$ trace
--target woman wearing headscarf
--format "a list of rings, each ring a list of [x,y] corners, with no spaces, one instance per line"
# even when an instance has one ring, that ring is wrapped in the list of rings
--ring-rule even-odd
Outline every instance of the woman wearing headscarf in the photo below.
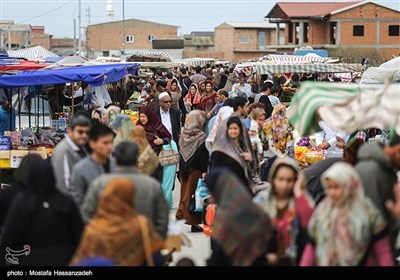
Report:
[[[171,140],[171,135],[167,129],[162,123],[155,113],[154,113],[149,106],[145,106],[141,108],[137,125],[144,127],[146,135],[146,139],[156,154],[158,155],[162,149],[164,145],[168,145]],[[163,166],[159,165],[156,171],[151,175],[155,178],[161,181],[163,178],[163,170],[164,172]]]
[[[18,169],[16,169],[13,175],[14,181],[11,186],[4,189],[0,189],[0,233],[2,228],[8,211],[14,199],[20,191],[26,190],[29,185],[29,175],[32,169],[38,161],[39,163],[41,159],[37,154],[33,156],[27,156],[23,157],[20,164]]]
[[[368,266],[372,265],[389,266],[394,265],[384,218],[371,201],[365,196],[361,180],[355,169],[349,164],[342,162],[336,163],[323,174],[321,180],[327,194],[327,196],[317,207],[312,217],[308,226],[308,234],[311,241],[304,250],[300,265],[305,266],[313,265],[322,266]]]
[[[111,126],[112,123],[117,115],[120,114],[121,110],[120,107],[114,105],[110,105],[105,111],[104,118],[104,124],[110,126]]]
[[[262,140],[261,140],[263,136],[261,132],[263,131],[263,124],[266,119],[266,114],[264,109],[262,108],[253,108],[249,114],[249,118],[251,121],[249,134],[253,150],[257,151],[260,157],[262,158],[264,149]]]
[[[205,141],[207,137],[204,131],[206,116],[205,112],[198,110],[193,110],[187,115],[184,127],[180,137],[180,152],[181,158],[179,171],[181,187],[181,192],[179,206],[176,214],[176,218],[186,220],[186,223],[197,227],[201,222],[201,213],[190,213],[188,210],[189,201],[191,196],[195,191],[197,187],[198,179],[202,178],[203,173],[207,172],[209,154],[205,146]]]
[[[178,80],[176,78],[172,78],[174,79],[169,80],[167,85],[167,89],[170,95],[173,102],[171,106],[171,108],[173,108],[177,110],[179,110],[179,101],[181,97],[181,92],[179,86],[178,87],[179,83]]]
[[[105,119],[105,109],[101,107],[94,109],[91,114],[91,119],[93,120],[97,120],[101,123],[104,123]]]
[[[117,265],[122,266],[141,266],[146,265],[145,249],[146,239],[150,244],[149,250],[153,256],[163,248],[163,242],[161,238],[154,228],[151,222],[144,216],[138,214],[132,206],[132,199],[135,194],[135,189],[131,180],[125,179],[114,179],[108,183],[102,193],[95,215],[86,226],[80,244],[70,264],[74,265],[89,257],[104,257],[112,261]]]
[[[66,266],[69,262],[74,252],[78,245],[83,228],[83,222],[79,210],[72,198],[61,193],[55,188],[55,179],[52,167],[48,160],[44,160],[38,155],[31,154],[25,157],[32,163],[26,171],[27,180],[24,188],[19,191],[12,204],[6,216],[4,226],[1,243],[1,258],[2,262],[9,259],[9,254],[7,254],[7,248],[15,251],[28,250],[28,254],[22,257],[18,257],[19,265],[28,266]]]
[[[246,187],[248,191],[252,194],[251,186],[252,178],[252,169],[251,164],[254,160],[252,154],[253,154],[248,134],[244,124],[238,116],[232,116],[225,122],[221,123],[218,129],[217,135],[214,144],[212,145],[211,164],[211,170],[217,167],[226,167],[238,176]]]
[[[241,180],[232,172],[228,169],[224,168],[216,168],[207,175],[206,180],[206,184],[217,204],[217,208],[214,220],[211,239],[213,250],[211,257],[206,263],[210,266],[255,266],[268,265],[266,255],[268,252],[268,247],[272,233],[272,227],[271,222],[267,214],[259,207],[252,202],[251,197],[245,189]]]
[[[137,125],[132,128],[129,140],[134,142],[138,144],[139,148],[138,168],[146,175],[152,175],[159,165],[159,161],[157,155],[151,147],[147,141],[145,131],[143,127]]]
[[[292,133],[293,129],[286,117],[286,108],[283,104],[279,104],[275,106],[271,116],[263,125],[263,129],[268,140],[269,149],[267,153],[267,157],[271,157],[276,156],[280,158],[287,157],[294,158],[294,146],[293,135]]]
[[[171,135],[154,112],[147,105],[141,108],[137,125],[143,126],[145,130],[146,137],[150,145],[157,154],[161,151],[161,146],[167,144],[171,139]]]
[[[216,93],[213,89],[213,85],[211,81],[207,80],[206,82],[205,80],[205,92],[201,100],[201,106],[203,111],[207,113],[206,114],[213,109],[217,102],[216,99]]]
[[[206,147],[207,149],[211,154],[212,150],[212,146],[214,143],[215,138],[217,134],[220,124],[231,116],[234,112],[232,107],[228,106],[223,106],[219,111],[216,117],[215,116],[215,120],[212,124],[212,118],[209,122],[208,126],[209,130],[209,134],[206,140]]]
[[[116,135],[113,142],[113,146],[114,148],[120,143],[123,141],[127,141],[129,138],[131,134],[131,132],[134,126],[134,124],[130,118],[126,115],[125,115],[120,114],[116,115],[112,123],[111,122],[111,127],[116,134]]]
[[[296,184],[298,177],[298,172],[296,162],[288,157],[284,159],[277,159],[273,164],[270,171],[268,180],[271,187],[258,193],[254,199],[255,203],[261,206],[271,219],[276,229],[276,237],[275,264],[280,265],[294,265],[298,263],[305,245],[306,229],[314,207],[314,202],[304,192],[301,185]]]

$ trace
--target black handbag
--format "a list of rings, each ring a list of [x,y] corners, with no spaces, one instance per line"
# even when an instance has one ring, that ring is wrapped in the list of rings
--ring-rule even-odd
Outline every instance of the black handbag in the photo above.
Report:
[[[188,206],[188,211],[193,214],[194,212],[195,214],[196,205],[195,200],[196,202],[195,197],[195,193],[193,193],[190,197],[190,198]]]

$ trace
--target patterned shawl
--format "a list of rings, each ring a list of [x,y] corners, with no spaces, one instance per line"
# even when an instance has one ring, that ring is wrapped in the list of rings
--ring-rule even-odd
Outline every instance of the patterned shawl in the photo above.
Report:
[[[212,237],[223,249],[225,253],[230,259],[233,266],[250,266],[259,257],[266,252],[268,242],[272,234],[271,222],[267,214],[258,206],[253,203],[249,194],[239,178],[233,173],[227,169],[223,168],[214,168],[206,178],[206,183],[216,201],[218,207],[216,211]]]
[[[206,140],[206,146],[209,152],[213,151],[212,150],[212,147],[221,123],[228,118],[233,114],[233,108],[228,106],[223,106],[218,112],[214,125],[211,130]]]
[[[98,207],[95,215],[86,227],[77,250],[71,262],[72,266],[84,259],[94,257],[106,257],[121,266],[140,266],[145,264],[145,257],[142,237],[138,219],[139,215],[135,211],[132,206],[132,201],[135,201],[134,196],[134,187],[130,179],[114,179],[108,183],[102,193]],[[154,229],[151,222],[147,220],[149,236],[153,252],[161,250],[163,246],[163,242],[158,234]]]
[[[134,124],[130,118],[126,115],[119,114],[117,115],[116,115],[111,125],[111,129],[112,128],[116,134],[116,135],[114,139],[113,146],[116,147],[120,142],[128,140],[130,136],[132,129],[134,126]]]
[[[212,146],[212,152],[220,152],[230,157],[243,167],[246,176],[250,184],[252,177],[251,171],[256,170],[257,166],[257,161],[253,156],[253,160],[250,164],[246,162],[240,154],[240,153],[245,152],[249,153],[253,155],[253,153],[248,131],[244,123],[236,114],[232,114],[229,118],[224,120],[219,126],[215,139],[215,141]],[[239,149],[230,139],[227,132],[228,128],[228,122],[232,121],[236,122],[241,128],[241,133],[239,139],[242,145],[242,149]]]
[[[205,141],[207,137],[204,131],[204,126],[206,118],[205,112],[198,110],[192,110],[186,117],[185,125],[182,131],[179,142],[180,149],[180,153],[184,161],[186,162],[194,155],[196,151]]]
[[[298,233],[298,224],[293,222],[298,221],[299,217],[296,207],[294,195],[291,196],[288,206],[282,217],[278,217],[278,212],[277,199],[273,182],[279,167],[286,166],[291,168],[297,172],[298,168],[296,162],[289,158],[277,158],[274,162],[269,172],[268,180],[271,187],[257,194],[257,196],[252,200],[261,207],[268,214],[276,228],[277,234],[278,252],[279,256],[288,254],[288,252],[295,253],[296,251],[293,246],[295,244]],[[312,199],[307,197],[311,205],[313,205]]]
[[[386,226],[382,216],[373,204],[364,194],[362,183],[355,169],[349,164],[342,162],[336,163],[321,176],[321,181],[325,189],[327,188],[326,178],[334,181],[344,189],[344,196],[338,204],[334,204],[332,200],[329,196],[318,205],[310,221],[308,228],[309,236],[315,241],[316,263],[319,266],[354,266],[358,265],[365,255],[369,245],[373,236],[382,232]]]
[[[286,117],[286,108],[284,104],[279,104],[275,106],[270,118],[266,120],[263,126],[264,131],[269,139],[269,145],[279,153],[280,153],[279,157],[284,157],[288,152],[287,145],[290,140],[293,140],[292,129],[291,125]]]
[[[142,126],[133,126],[129,140],[134,142],[139,145],[139,150],[140,154],[138,160],[138,167],[143,173],[147,175],[151,175],[157,168],[159,164],[158,156],[157,155],[148,143],[144,129]]]

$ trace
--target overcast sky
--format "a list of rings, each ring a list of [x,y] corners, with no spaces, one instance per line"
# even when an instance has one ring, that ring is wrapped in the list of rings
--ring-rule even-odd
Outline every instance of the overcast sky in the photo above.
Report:
[[[230,1],[224,0],[178,0],[174,1],[168,0],[125,0],[125,19],[134,18],[179,26],[178,35],[187,34],[193,31],[214,31],[215,27],[226,21],[261,21],[277,1],[237,0]],[[56,37],[73,37],[73,19],[78,19],[78,0],[0,0],[0,20],[13,20],[17,23],[46,26],[45,32]],[[107,0],[81,0],[82,26],[86,28],[88,21],[87,10],[90,6],[90,24],[107,22],[106,9]],[[114,20],[122,20],[122,0],[114,0]],[[399,10],[400,10],[400,0],[378,1],[374,2]],[[325,2],[331,1],[321,0]]]

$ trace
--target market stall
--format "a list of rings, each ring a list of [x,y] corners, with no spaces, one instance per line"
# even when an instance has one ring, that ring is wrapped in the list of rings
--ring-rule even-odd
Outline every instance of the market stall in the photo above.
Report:
[[[287,115],[291,123],[298,131],[301,136],[306,136],[320,130],[318,123],[321,119],[326,122],[328,126],[339,131],[352,132],[358,129],[376,128],[388,130],[393,126],[400,135],[400,84],[381,85],[383,84],[367,85],[328,83],[305,82],[294,97],[287,112]]]
[[[11,94],[15,92],[13,89],[18,89],[22,87],[28,86],[31,90],[32,86],[53,85],[84,81],[93,87],[101,87],[108,83],[116,82],[129,74],[137,76],[139,64],[103,64],[105,65],[87,66],[81,66],[68,68],[43,70],[33,72],[31,71],[25,71],[19,72],[14,75],[6,75],[0,76],[0,88],[8,88]],[[35,132],[30,128],[19,131],[5,132],[0,138],[0,168],[17,168],[22,157],[30,153],[40,153],[42,157],[46,157],[51,154],[54,147],[61,139],[63,134],[66,130],[68,123],[68,119],[73,113],[68,110],[64,110],[60,119],[55,122],[53,120],[51,128],[39,128]]]

